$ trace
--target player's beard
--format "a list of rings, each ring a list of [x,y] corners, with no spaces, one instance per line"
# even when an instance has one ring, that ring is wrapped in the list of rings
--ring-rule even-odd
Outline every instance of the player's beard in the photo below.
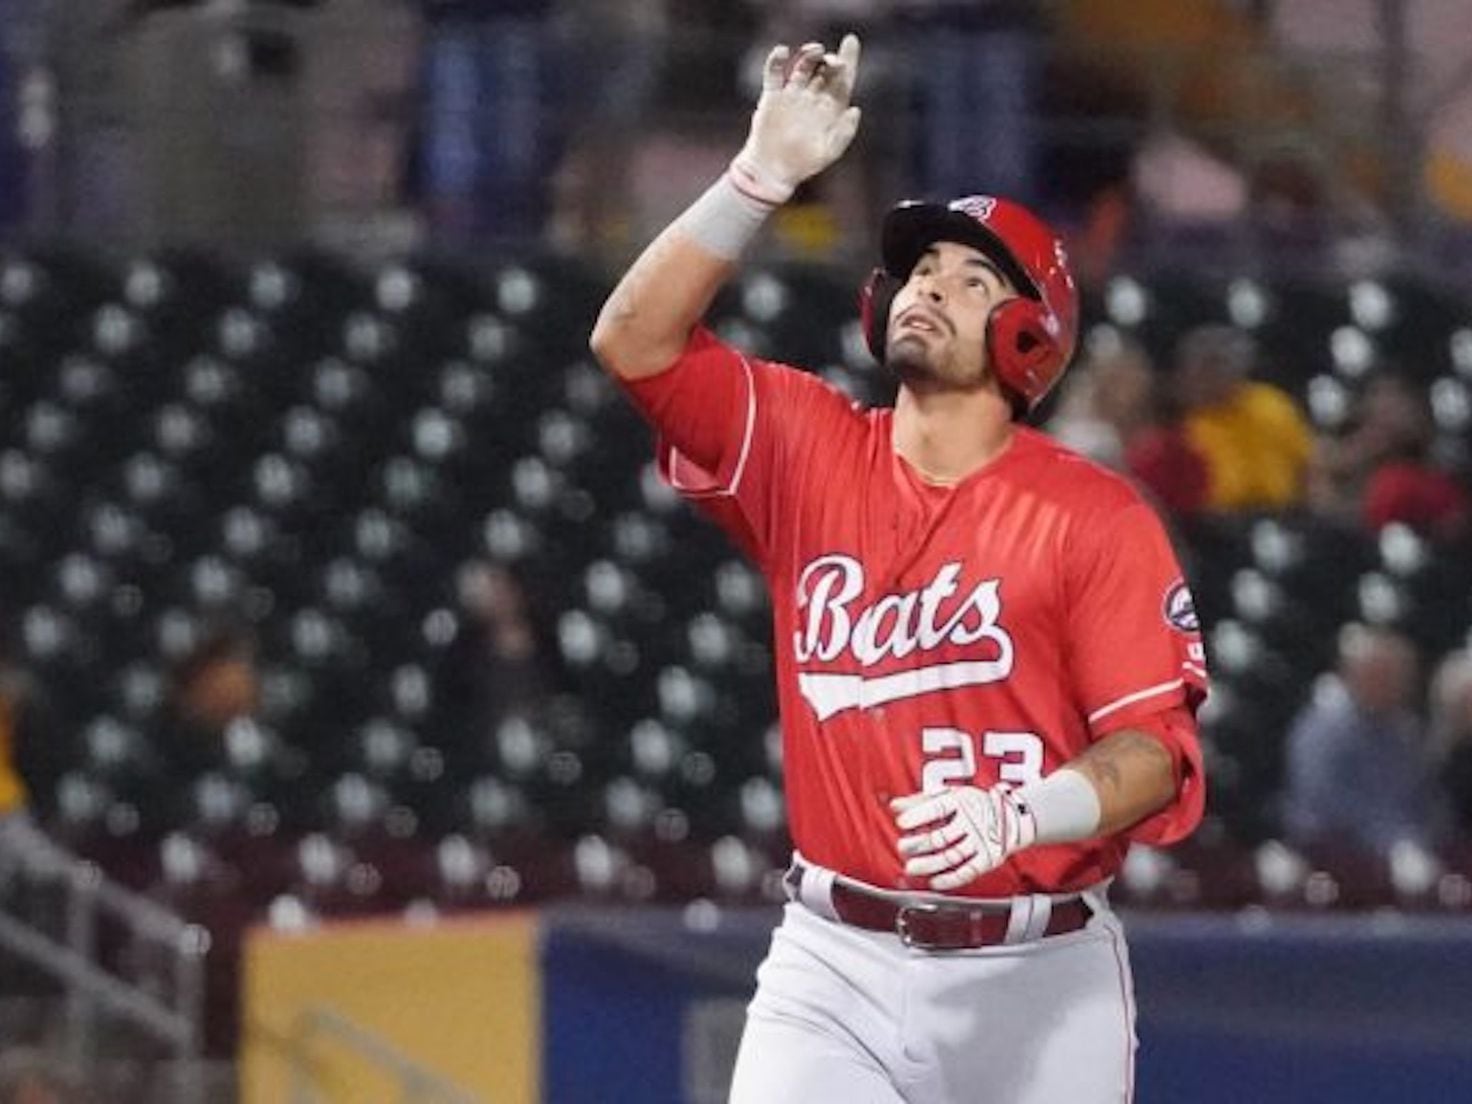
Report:
[[[901,335],[888,343],[884,365],[900,384],[916,392],[932,392],[954,390],[972,391],[986,386],[989,374],[985,363],[973,366],[956,364],[952,345],[948,344],[939,349],[917,336]]]

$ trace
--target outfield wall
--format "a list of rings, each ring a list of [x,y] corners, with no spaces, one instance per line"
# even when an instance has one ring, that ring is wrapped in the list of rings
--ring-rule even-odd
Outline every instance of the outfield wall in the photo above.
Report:
[[[247,953],[243,1104],[287,1101],[290,1025],[310,1006],[330,1005],[490,1104],[607,1104],[617,1102],[712,1104],[722,1101],[745,1002],[777,912],[699,908],[681,910],[561,909],[420,927],[383,923],[331,925],[303,935],[256,934]],[[1141,1014],[1138,1101],[1203,1104],[1472,1100],[1472,922],[1385,915],[1272,916],[1255,911],[1239,916],[1140,915],[1128,918]],[[362,1102],[395,1099],[349,1050],[324,1044],[309,1056],[318,1100]]]

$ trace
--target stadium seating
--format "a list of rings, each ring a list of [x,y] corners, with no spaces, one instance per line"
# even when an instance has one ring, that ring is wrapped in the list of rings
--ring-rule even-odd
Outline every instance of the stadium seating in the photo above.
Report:
[[[648,434],[585,348],[604,284],[572,263],[539,257],[475,272],[426,258],[361,272],[319,255],[283,256],[236,271],[201,255],[165,254],[118,266],[37,250],[0,259],[0,413],[8,430],[0,459],[0,544],[17,665],[34,674],[46,752],[36,802],[58,836],[190,914],[236,930],[249,919],[429,907],[448,909],[578,895],[631,900],[770,898],[785,850],[767,606],[758,574],[653,476]],[[1210,823],[1190,849],[1138,859],[1122,882],[1126,895],[1163,908],[1292,899],[1305,906],[1397,898],[1385,875],[1333,864],[1289,878],[1271,850],[1283,731],[1351,618],[1401,626],[1432,655],[1458,645],[1472,624],[1472,564],[1399,528],[1372,537],[1290,514],[1188,524],[1179,531],[1207,627],[1218,690],[1204,716],[1214,781]],[[1467,458],[1472,440],[1472,319],[1462,301],[1421,281],[1364,281],[1335,288],[1303,281],[1138,273],[1116,277],[1089,302],[1090,318],[1134,331],[1159,358],[1190,323],[1225,320],[1257,334],[1265,374],[1300,397],[1320,427],[1336,427],[1370,367],[1392,357],[1428,385],[1443,455]],[[806,364],[864,402],[887,398],[855,330],[848,280],[812,267],[761,267],[723,291],[713,317],[721,334]],[[476,556],[511,569],[535,614],[548,687],[540,709],[483,716],[445,688],[457,641],[474,630],[454,588],[458,568]],[[259,711],[230,725],[216,747],[187,749],[185,774],[169,721],[171,671],[221,623],[248,626],[263,677]],[[1467,907],[1456,884],[1415,898],[1429,907]]]

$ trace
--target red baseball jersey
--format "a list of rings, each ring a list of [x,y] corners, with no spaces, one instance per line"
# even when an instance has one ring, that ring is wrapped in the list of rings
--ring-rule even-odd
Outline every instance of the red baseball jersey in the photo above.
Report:
[[[1207,672],[1191,597],[1161,522],[1127,482],[1034,431],[1020,426],[1001,455],[953,487],[924,482],[891,445],[892,409],[863,409],[814,375],[741,354],[698,328],[678,361],[663,374],[626,384],[635,402],[659,431],[659,468],[676,489],[697,501],[760,564],[772,593],[786,788],[794,843],[805,858],[880,887],[911,888],[898,855],[889,798],[948,784],[1019,784],[1046,775],[1110,732],[1166,714],[1182,722],[1160,726],[1176,759],[1181,784],[1175,802],[1122,836],[1028,849],[962,891],[977,897],[1074,890],[1097,882],[1118,870],[1130,838],[1167,844],[1191,832],[1203,813],[1204,777],[1192,714],[1206,691]]]

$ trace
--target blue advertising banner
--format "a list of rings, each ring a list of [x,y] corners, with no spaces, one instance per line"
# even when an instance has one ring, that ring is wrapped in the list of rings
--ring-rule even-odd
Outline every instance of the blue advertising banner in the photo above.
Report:
[[[1287,1104],[1323,1100],[1339,1103],[1472,1101],[1472,923],[1457,919],[1373,914],[1304,916],[1251,913],[1208,916],[1140,915],[1127,918],[1140,1012],[1137,1100],[1205,1104]],[[580,1104],[616,1100],[700,1104],[721,1102],[754,975],[778,916],[775,910],[721,910],[703,906],[684,910],[548,912],[544,917],[544,1090],[549,1104]]]

